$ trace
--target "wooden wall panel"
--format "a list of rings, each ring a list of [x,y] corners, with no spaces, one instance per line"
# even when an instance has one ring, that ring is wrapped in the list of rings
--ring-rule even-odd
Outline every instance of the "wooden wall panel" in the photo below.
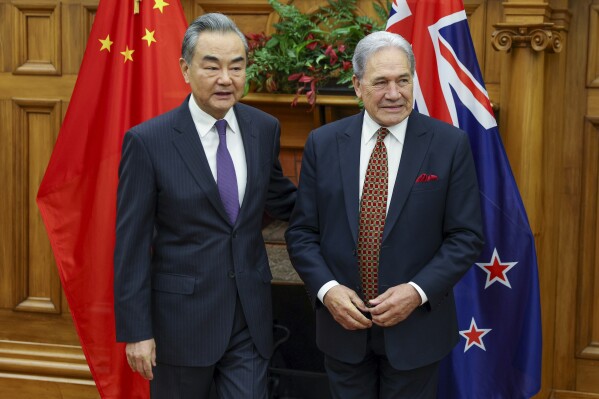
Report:
[[[46,167],[60,127],[62,114],[59,100],[14,99],[15,119],[13,149],[15,156],[14,166],[15,196],[14,202],[15,206],[13,224],[15,249],[15,276],[16,310],[26,311],[59,313],[61,309],[61,289],[50,245],[35,201],[35,197]]]
[[[0,37],[5,38],[10,38],[13,33],[11,24],[6,22],[11,21],[12,11],[12,6],[7,3],[0,2],[0,25]],[[0,40],[0,73],[3,72],[10,71],[12,67],[12,40]]]
[[[544,143],[542,150],[543,165],[541,173],[542,189],[542,201],[543,215],[556,215],[559,210],[559,197],[554,194],[562,185],[562,176],[560,163],[551,160],[560,159],[564,147],[562,142],[564,135],[564,120],[566,110],[561,106],[566,90],[566,82],[562,79],[555,79],[556,76],[565,76],[566,70],[567,57],[562,53],[556,54],[548,53],[546,57],[544,85],[552,94],[545,96],[543,109],[553,109],[553,112],[545,112],[543,121],[544,129],[543,139]],[[551,331],[555,318],[553,313],[556,308],[556,277],[558,266],[555,260],[557,256],[557,247],[553,244],[559,237],[559,226],[555,217],[544,217],[542,222],[541,231],[536,240],[540,284],[543,288],[541,292],[542,324],[547,331]],[[542,380],[544,381],[542,394],[547,394],[552,378],[555,359],[553,355],[554,335],[550,333],[543,333],[543,359]],[[570,219],[572,227],[577,223],[576,219]],[[574,143],[579,145],[579,140]],[[570,49],[566,47],[565,52]]]
[[[579,310],[577,320],[578,341],[576,346],[579,360],[577,363],[576,386],[580,391],[599,392],[599,332],[599,115],[587,118],[585,129],[584,142],[583,167],[585,173],[583,177],[583,191],[581,211],[581,243],[580,247]]]
[[[13,229],[13,217],[14,195],[4,195],[3,204],[0,208],[0,308],[12,308],[14,301],[15,270],[13,266],[14,262]],[[11,133],[13,130],[13,106],[12,101],[0,99],[0,119],[2,122],[0,125],[0,184],[3,188],[4,193],[14,193],[13,174],[14,155],[13,146],[13,137]]]
[[[553,241],[546,244],[555,246],[555,257],[552,262],[555,273],[545,280],[543,297],[554,297],[555,308],[543,308],[544,318],[549,321],[544,327],[544,335],[551,334],[554,339],[549,345],[553,344],[552,380],[545,384],[556,389],[576,391],[580,389],[580,376],[579,371],[589,365],[589,361],[579,358],[579,354],[583,347],[581,337],[576,334],[588,334],[588,329],[582,326],[583,319],[588,318],[589,297],[587,293],[590,288],[585,281],[589,277],[584,270],[588,267],[594,267],[596,272],[598,266],[584,265],[582,258],[582,245],[588,232],[583,227],[584,222],[583,204],[585,200],[584,190],[591,188],[587,183],[589,171],[585,167],[590,153],[585,153],[584,143],[588,130],[588,123],[583,116],[594,115],[586,111],[592,102],[591,96],[586,96],[586,68],[588,60],[589,24],[589,10],[593,2],[599,4],[596,0],[568,2],[568,6],[571,16],[565,51],[566,64],[564,101],[559,105],[565,109],[560,135],[553,138],[560,149],[549,162],[557,162],[559,166],[559,180],[553,192],[547,192],[547,196],[553,195],[558,203],[552,216],[558,233]],[[555,291],[549,290],[548,281],[554,281]],[[597,388],[593,393],[599,393]]]
[[[501,67],[505,60],[506,54],[492,49],[490,45],[490,39],[492,34],[495,29],[492,25],[502,20],[503,10],[501,0],[490,0],[486,2],[486,8],[487,12],[485,26],[485,46],[487,50],[484,55],[484,62],[480,61],[488,93],[493,104],[501,110],[500,97]],[[478,60],[481,60],[480,55]],[[499,119],[498,115],[495,116]]]
[[[77,74],[81,63],[87,42],[95,16],[98,5],[88,1],[89,5],[84,2],[80,3],[71,3],[67,2],[62,5],[62,42],[61,46],[62,50],[63,70],[63,74]]]
[[[464,3],[465,9],[468,19],[468,23],[470,30],[475,51],[481,67],[481,71],[484,71],[484,63],[486,51],[486,35],[485,37],[486,29],[486,4],[484,0],[466,0]]]
[[[599,5],[594,5],[590,7],[589,18],[589,44],[588,48],[589,48],[587,72],[587,84],[591,87],[599,87]]]
[[[61,56],[61,9],[55,1],[35,2],[14,0],[13,5],[13,31],[14,49],[13,72],[18,74],[45,75],[61,75]]]
[[[205,13],[214,12],[220,12],[229,16],[238,26],[243,33],[250,33],[265,32],[267,28],[270,15],[273,11],[269,4],[264,0],[242,0],[234,2],[225,2],[217,0],[202,0],[197,2],[197,16]]]

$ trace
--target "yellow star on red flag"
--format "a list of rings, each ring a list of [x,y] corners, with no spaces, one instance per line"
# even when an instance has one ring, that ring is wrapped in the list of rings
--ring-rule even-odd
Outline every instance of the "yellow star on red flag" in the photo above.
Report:
[[[169,5],[169,3],[167,3],[163,0],[155,0],[155,4],[153,8],[154,9],[159,9],[161,13],[163,13],[163,9],[164,7]]]
[[[111,46],[113,43],[114,42],[110,40],[110,36],[108,34],[107,37],[104,39],[98,39],[102,44],[100,51],[105,50],[106,50],[109,52],[110,52]]]
[[[128,60],[133,61],[132,55],[135,50],[130,50],[127,45],[126,48],[126,50],[119,53],[122,54],[124,57],[124,62],[125,64]]]
[[[156,42],[156,40],[154,37],[154,35],[155,31],[149,31],[147,28],[145,29],[146,33],[142,38],[142,40],[146,40],[148,45],[149,48],[152,42]]]

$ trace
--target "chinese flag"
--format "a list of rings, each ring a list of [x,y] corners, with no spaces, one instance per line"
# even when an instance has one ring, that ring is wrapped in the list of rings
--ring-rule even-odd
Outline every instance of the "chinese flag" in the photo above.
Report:
[[[51,242],[62,284],[85,355],[101,397],[105,399],[149,397],[148,383],[130,370],[125,357],[124,344],[116,344],[113,302],[113,251],[115,238],[116,194],[122,137],[129,128],[181,104],[189,90],[183,79],[179,66],[181,42],[187,25],[179,0],[101,0],[98,9],[70,104],[48,166],[38,192],[37,202]]]

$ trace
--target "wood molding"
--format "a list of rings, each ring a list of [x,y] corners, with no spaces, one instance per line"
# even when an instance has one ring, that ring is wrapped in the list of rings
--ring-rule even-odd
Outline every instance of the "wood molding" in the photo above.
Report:
[[[15,159],[13,179],[14,185],[13,235],[15,248],[15,288],[15,310],[46,313],[61,313],[61,287],[49,242],[35,202],[36,194],[60,128],[62,114],[60,100],[24,99],[14,98],[13,102],[14,116],[13,142]]]
[[[82,15],[82,21],[83,19],[81,36],[84,40],[84,43],[87,43],[91,30],[97,11],[98,6],[97,5],[83,5],[81,9]]]
[[[554,23],[532,24],[521,24],[499,23],[494,25],[497,30],[492,33],[491,43],[494,49],[500,51],[510,51],[514,47],[529,47],[533,50],[538,52],[545,51],[551,53],[558,53],[562,51],[563,45],[563,41],[561,33],[562,27],[556,27]]]
[[[282,94],[250,93],[241,99],[241,102],[254,106],[277,117],[281,124],[281,149],[303,150],[304,145],[309,133],[314,129],[324,124],[359,112],[358,102],[354,96],[339,96],[318,94],[314,108],[309,105],[304,95],[298,98],[297,106],[292,107],[291,103],[295,97],[293,94]],[[287,173],[292,177],[296,172],[290,173],[296,168],[290,168]]]
[[[538,1],[508,0],[503,3],[505,21],[511,23],[531,23],[536,24],[548,22],[551,15],[551,9],[548,3],[543,1]]]
[[[296,96],[292,94],[279,94],[257,93],[248,93],[241,101],[248,104],[274,104],[289,105],[291,108],[291,103]],[[358,103],[355,96],[347,95],[349,96],[340,96],[320,94],[316,98],[316,105],[344,106],[357,107]],[[304,95],[301,95],[298,100],[298,105],[303,106],[308,104]]]
[[[551,12],[551,20],[555,25],[557,27],[565,31],[568,31],[570,27],[570,23],[572,15],[568,9],[553,9]]]
[[[587,123],[585,128],[583,160],[582,168],[586,171],[582,184],[581,223],[580,266],[580,275],[578,280],[580,309],[577,319],[578,324],[577,357],[582,359],[599,360],[599,314],[597,310],[599,306],[599,182],[599,116],[586,116]]]
[[[221,12],[229,16],[234,15],[251,15],[262,14],[269,15],[273,10],[271,6],[265,1],[247,0],[238,0],[234,2],[224,2],[221,0],[203,0],[197,1],[197,5],[202,13],[217,12]]]
[[[599,87],[599,5],[594,5],[590,7],[589,14],[589,29],[588,36],[589,40],[588,51],[589,51],[587,69],[587,85],[590,87]]]
[[[554,390],[549,398],[550,399],[599,399],[599,394],[589,393],[578,392],[574,391],[560,390]]]
[[[62,56],[61,45],[61,4],[54,1],[21,1],[13,0],[12,4],[14,8],[13,19],[13,36],[14,44],[13,73],[31,75],[61,75]]]
[[[0,376],[5,377],[64,382],[87,385],[94,385],[88,365],[80,347],[74,346],[0,340]]]

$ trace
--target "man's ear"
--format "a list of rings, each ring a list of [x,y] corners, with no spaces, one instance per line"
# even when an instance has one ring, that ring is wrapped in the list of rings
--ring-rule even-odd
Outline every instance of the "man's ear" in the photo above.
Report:
[[[352,77],[352,81],[355,92],[357,97],[360,99],[362,98],[361,95],[361,88],[360,81],[355,74]]]
[[[188,75],[189,71],[189,67],[185,60],[182,58],[180,58],[179,63],[180,61],[180,66],[184,79],[186,83],[189,83],[189,79]]]

